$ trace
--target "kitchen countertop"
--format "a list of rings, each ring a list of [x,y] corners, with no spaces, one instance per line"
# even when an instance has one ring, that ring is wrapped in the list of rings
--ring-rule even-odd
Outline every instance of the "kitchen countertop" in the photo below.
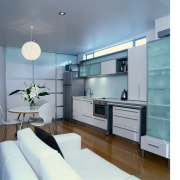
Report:
[[[102,98],[91,96],[93,97],[87,96],[73,96],[73,98],[83,99],[90,100],[96,100],[107,101],[108,105],[127,105],[142,106],[146,106],[147,102],[145,101],[129,100],[123,100],[116,98]]]

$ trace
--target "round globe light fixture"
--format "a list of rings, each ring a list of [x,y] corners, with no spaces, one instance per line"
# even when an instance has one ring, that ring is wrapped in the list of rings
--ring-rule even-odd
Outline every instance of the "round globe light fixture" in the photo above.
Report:
[[[21,50],[22,54],[23,55],[25,59],[30,60],[34,60],[38,59],[41,53],[41,49],[39,45],[35,42],[31,41],[26,42],[24,45],[23,45]]]
[[[41,53],[41,49],[40,47],[36,42],[32,41],[32,31],[34,27],[33,26],[29,27],[31,28],[31,41],[26,42],[22,47],[21,51],[23,56],[24,56],[25,59],[30,60],[34,60],[38,59]]]

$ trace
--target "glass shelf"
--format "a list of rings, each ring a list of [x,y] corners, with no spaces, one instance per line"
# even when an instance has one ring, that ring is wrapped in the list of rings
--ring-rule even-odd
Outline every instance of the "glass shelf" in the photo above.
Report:
[[[149,119],[150,117],[152,121],[167,121],[165,122],[169,123],[169,119],[165,118],[163,118],[155,116],[150,116],[149,114]]]

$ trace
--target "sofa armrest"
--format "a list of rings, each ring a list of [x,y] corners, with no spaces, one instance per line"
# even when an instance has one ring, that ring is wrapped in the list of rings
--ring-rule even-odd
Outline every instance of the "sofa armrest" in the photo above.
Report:
[[[38,180],[38,178],[33,170],[19,148],[17,144],[17,141],[4,141],[0,143],[0,180],[19,180],[23,179],[30,180]]]
[[[65,134],[56,135],[52,136],[54,137],[64,156],[66,159],[66,155],[67,157],[69,153],[72,154],[73,152],[77,152],[77,151],[81,150],[81,136],[75,133],[69,133]]]

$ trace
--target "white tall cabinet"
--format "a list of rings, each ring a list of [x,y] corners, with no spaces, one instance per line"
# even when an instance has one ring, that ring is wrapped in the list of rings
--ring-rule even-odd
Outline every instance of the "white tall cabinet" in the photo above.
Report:
[[[143,45],[139,46],[128,49],[128,99],[131,100],[147,101],[147,50],[146,45]]]

